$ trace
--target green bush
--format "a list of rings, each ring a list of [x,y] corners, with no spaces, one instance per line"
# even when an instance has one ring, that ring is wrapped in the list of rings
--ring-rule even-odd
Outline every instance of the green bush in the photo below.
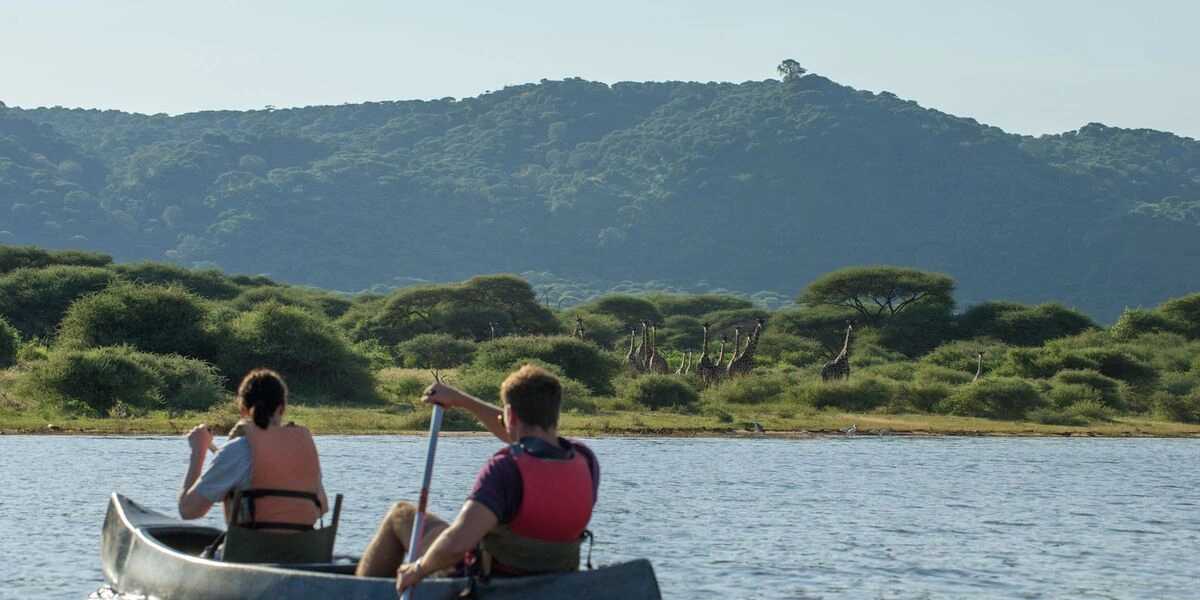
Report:
[[[207,306],[205,302],[178,286],[118,284],[103,291],[81,298],[72,305],[63,320],[56,343],[59,348],[77,349],[128,344],[143,352],[166,354],[174,353],[204,360],[212,360],[216,353],[214,335],[207,326]]]
[[[1019,303],[1007,301],[989,301],[968,308],[957,318],[962,337],[991,337],[1016,346],[1039,346],[1052,339],[1071,336],[1096,327],[1096,323],[1085,315],[1058,302],[1053,302],[1032,306],[1026,306]]]
[[[1058,372],[1064,369],[1081,369],[1100,370],[1099,357],[1089,350],[1073,349],[1060,346],[1048,346],[1040,348],[1011,348],[1006,355],[1005,362],[996,369],[998,374],[1009,375],[1031,379],[1043,379],[1052,377]]]
[[[1200,292],[1190,295],[1168,300],[1162,303],[1158,308],[1159,312],[1179,325],[1181,331],[1193,339],[1200,338]]]
[[[229,323],[218,364],[222,372],[229,377],[231,385],[235,385],[245,373],[254,368],[265,367],[277,370],[284,376],[290,388],[310,399],[317,397],[336,404],[358,404],[383,402],[374,390],[374,378],[364,357],[354,351],[345,335],[321,314],[304,309],[268,301],[245,313],[240,314]]]
[[[614,318],[619,322],[621,330],[640,329],[640,321],[662,322],[664,317],[655,305],[649,301],[640,297],[618,294],[612,294],[601,298],[595,301],[576,306],[574,310],[584,313],[592,313],[608,315]]]
[[[471,362],[476,349],[476,344],[470,341],[456,339],[449,334],[439,333],[437,334],[422,334],[396,345],[396,352],[403,365],[410,368],[447,369]]]
[[[214,366],[202,361],[173,354],[168,355],[140,354],[139,359],[149,366],[160,378],[158,393],[163,400],[166,408],[172,411],[204,411],[224,401],[227,397],[225,378],[220,375]]]
[[[0,274],[5,274],[18,269],[37,269],[57,265],[97,267],[105,267],[112,263],[112,257],[108,255],[78,250],[47,251],[40,248],[29,246],[11,246],[0,243]]]
[[[950,384],[938,381],[929,380],[925,381],[903,382],[896,384],[893,399],[893,406],[897,409],[896,412],[908,412],[908,409],[923,412],[934,412],[940,403],[950,396],[954,388]]]
[[[705,400],[721,406],[732,404],[758,404],[797,401],[796,393],[800,388],[793,384],[794,379],[778,372],[768,371],[749,376],[733,378],[718,385],[707,388],[702,392]]]
[[[53,335],[71,304],[80,297],[104,289],[117,280],[117,276],[112,272],[101,268],[77,266],[51,266],[40,269],[19,269],[0,276],[0,314],[26,338],[47,338]]]
[[[507,311],[498,306],[474,305],[454,305],[445,307],[430,323],[434,331],[455,337],[480,341],[513,334],[518,328]]]
[[[863,412],[894,403],[897,385],[893,382],[875,377],[862,377],[852,376],[850,380],[826,382],[810,387],[806,390],[808,403],[818,408],[835,408],[848,412]]]
[[[890,379],[896,381],[911,381],[914,379],[917,367],[913,362],[903,362],[887,363],[875,365],[858,370],[856,375],[872,376]]]
[[[1072,384],[1085,385],[1092,389],[1097,391],[1096,397],[1092,398],[1110,408],[1123,409],[1126,404],[1126,390],[1120,381],[1095,371],[1081,370],[1072,367],[1057,373],[1051,381],[1051,385],[1064,384]]]
[[[563,374],[584,384],[596,395],[607,395],[612,393],[612,380],[620,371],[620,363],[613,354],[603,351],[594,344],[565,336],[545,337],[526,336],[522,337],[506,337],[482,343],[478,347],[474,364],[480,368],[506,372],[510,372],[529,360],[534,359],[560,367]]]
[[[622,331],[621,322],[615,317],[605,314],[582,312],[574,309],[559,314],[559,325],[562,330],[573,332],[575,328],[575,317],[583,318],[584,335],[583,339],[594,343],[602,348],[609,349],[619,348],[626,344],[628,331]],[[659,341],[665,346],[670,345],[660,330]]]
[[[113,268],[126,279],[139,284],[165,286],[177,285],[200,297],[218,300],[231,300],[241,293],[241,288],[228,281],[220,271],[215,269],[192,270],[174,264],[145,261],[118,265]]]
[[[1163,373],[1160,379],[1160,387],[1166,392],[1176,396],[1185,396],[1200,387],[1200,372],[1189,372],[1185,373],[1170,372]]]
[[[691,316],[668,316],[658,331],[658,342],[661,347],[674,349],[682,351],[690,350],[699,353],[703,342],[703,326],[701,320]],[[621,349],[627,349],[628,345],[622,344]],[[627,341],[627,336],[623,336],[622,341]]]
[[[126,415],[156,409],[204,411],[226,399],[221,379],[210,365],[201,361],[177,356],[163,356],[139,352],[128,345],[74,350],[59,350],[50,353],[47,360],[35,363],[29,376],[21,385],[25,393],[67,412],[92,416]]]
[[[16,364],[21,346],[19,333],[16,329],[9,325],[3,317],[0,317],[0,368],[4,368]]]
[[[659,292],[648,292],[641,297],[655,306],[660,314],[668,317],[674,315],[692,317],[698,321],[705,315],[716,311],[754,308],[754,304],[749,300],[733,296],[718,294],[678,295]]]
[[[1069,368],[1057,373],[1051,381],[1051,385],[1084,385],[1097,392],[1092,397],[1083,399],[1097,401],[1110,408],[1122,409],[1126,408],[1126,402],[1124,386],[1117,380],[1095,371],[1079,370],[1075,368]],[[1058,404],[1058,406],[1067,406],[1067,404]]]
[[[765,328],[760,339],[757,352],[757,357],[774,360],[777,364],[781,363],[797,367],[810,368],[815,364],[823,362],[825,358],[823,348],[818,341],[772,328]]]
[[[353,343],[352,347],[355,352],[367,360],[370,367],[373,371],[377,371],[390,367],[396,366],[396,359],[390,350],[377,340],[369,339]]]
[[[693,385],[676,376],[651,374],[638,377],[625,387],[621,397],[637,405],[655,410],[662,409],[688,409],[695,406],[699,401],[699,394]]]
[[[334,318],[343,313],[351,304],[348,300],[343,300],[346,306],[335,315],[331,315],[325,311],[324,307],[313,292],[300,288],[281,286],[262,286],[248,289],[242,292],[230,301],[230,305],[240,312],[250,311],[254,306],[269,301],[274,301],[282,305],[295,306],[326,314],[329,318]]]
[[[1117,340],[1131,340],[1146,333],[1177,332],[1180,328],[1179,324],[1156,311],[1138,308],[1133,309],[1127,308],[1109,330],[1113,338]]]
[[[911,358],[926,354],[952,337],[955,333],[954,320],[950,307],[942,304],[914,304],[885,321],[880,328],[879,342],[883,346]]]
[[[1029,421],[1035,422],[1047,425],[1064,426],[1071,426],[1080,427],[1085,426],[1090,422],[1085,417],[1075,414],[1070,413],[1067,409],[1049,408],[1048,407],[1031,410],[1027,417]]]
[[[958,388],[938,406],[938,411],[952,415],[1014,420],[1023,418],[1029,411],[1046,405],[1046,401],[1034,385],[1022,379],[999,377],[989,377]]]
[[[1155,412],[1161,417],[1167,420],[1186,423],[1200,423],[1200,392],[1195,391],[1185,396],[1176,396],[1162,392],[1155,393],[1152,400]]]
[[[1096,370],[1102,374],[1112,378],[1121,380],[1134,385],[1150,385],[1156,382],[1158,375],[1156,370],[1140,358],[1125,350],[1106,348],[1089,349],[1083,353],[1084,357],[1096,363]]]
[[[1099,390],[1087,385],[1076,383],[1055,382],[1045,396],[1056,409],[1064,409],[1082,402],[1101,402],[1101,394]]]
[[[979,339],[953,341],[941,345],[919,359],[921,363],[942,366],[960,371],[973,377],[978,367],[978,350],[984,350],[984,375],[989,374],[999,365],[1004,362],[1006,355],[1009,350],[1007,346],[994,340]]]
[[[925,364],[918,367],[913,376],[913,381],[920,384],[940,383],[954,385],[961,385],[971,382],[973,375],[964,371],[942,366]]]
[[[414,403],[418,401],[426,388],[430,385],[430,377],[402,376],[381,386],[384,393],[402,403]]]

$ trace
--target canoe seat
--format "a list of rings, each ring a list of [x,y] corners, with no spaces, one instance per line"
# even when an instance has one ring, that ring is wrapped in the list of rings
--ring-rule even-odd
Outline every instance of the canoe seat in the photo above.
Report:
[[[330,563],[332,559],[343,496],[337,493],[330,523],[320,528],[294,532],[280,532],[264,531],[233,523],[229,524],[225,537],[222,558],[225,562],[290,564],[301,563]],[[234,506],[240,506],[237,492],[234,499]]]

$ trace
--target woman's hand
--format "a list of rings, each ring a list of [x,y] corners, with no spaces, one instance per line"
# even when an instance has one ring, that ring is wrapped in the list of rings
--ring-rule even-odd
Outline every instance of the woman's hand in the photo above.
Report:
[[[207,451],[213,443],[213,436],[211,432],[205,424],[199,424],[192,429],[187,438],[189,445],[194,452],[198,451],[202,453]]]
[[[402,564],[397,570],[397,575],[396,590],[398,595],[402,595],[405,590],[414,587],[418,584],[425,578],[426,574],[422,572],[421,565],[422,561],[419,557],[415,562]]]

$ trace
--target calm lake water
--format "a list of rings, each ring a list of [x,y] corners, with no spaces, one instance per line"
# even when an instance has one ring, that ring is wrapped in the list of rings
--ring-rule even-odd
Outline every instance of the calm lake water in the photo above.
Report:
[[[603,464],[600,498],[592,528],[596,533],[593,561],[600,563],[641,556],[652,559],[666,598],[1200,598],[1200,441],[1156,439],[1037,439],[861,437],[797,440],[751,439],[588,439]],[[100,531],[109,493],[119,490],[151,508],[172,512],[189,451],[183,437],[0,436],[0,598],[84,598],[103,584],[99,563]],[[389,503],[418,495],[426,437],[318,437],[327,490],[346,494],[337,552],[359,555]],[[442,437],[431,491],[431,509],[452,516],[467,494],[475,471],[499,444],[489,437]]]

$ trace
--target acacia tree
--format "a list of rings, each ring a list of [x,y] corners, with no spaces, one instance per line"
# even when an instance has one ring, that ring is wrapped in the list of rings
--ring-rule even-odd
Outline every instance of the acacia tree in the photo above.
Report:
[[[953,307],[953,293],[956,283],[950,276],[911,268],[880,265],[881,266],[851,267],[832,272],[814,281],[802,292],[797,301],[808,306],[843,306],[855,310],[867,325],[877,325],[881,319],[892,317],[913,304],[935,304]]]
[[[793,81],[799,78],[805,74],[807,70],[801,66],[798,62],[792,59],[786,59],[781,62],[777,68],[777,72],[782,76],[784,81]]]

